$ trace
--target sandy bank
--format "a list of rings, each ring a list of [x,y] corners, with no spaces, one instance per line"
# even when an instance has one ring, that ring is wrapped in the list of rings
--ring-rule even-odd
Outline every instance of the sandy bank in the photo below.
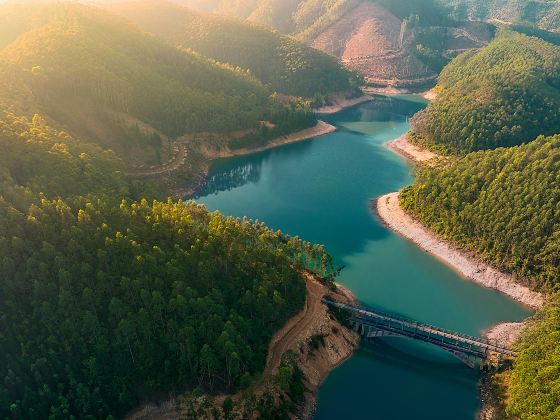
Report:
[[[386,226],[446,263],[461,275],[485,287],[497,290],[528,306],[535,308],[541,307],[545,301],[544,295],[533,291],[526,287],[517,283],[511,275],[499,271],[437,236],[405,212],[399,204],[399,193],[395,192],[381,197],[374,201],[373,205],[377,213]]]
[[[507,347],[512,347],[520,336],[528,324],[525,322],[511,322],[509,323],[502,323],[494,326],[489,329],[482,334],[485,338],[494,343]]]
[[[440,157],[441,156],[426,149],[421,148],[411,143],[407,138],[407,134],[405,134],[400,137],[394,140],[392,140],[386,143],[387,147],[388,147],[398,154],[414,162],[426,163]]]
[[[434,88],[420,94],[422,97],[430,101],[434,100],[437,98],[438,94],[435,89],[436,88]]]
[[[354,98],[348,99],[344,97],[333,97],[331,105],[324,106],[319,108],[314,111],[320,115],[329,115],[337,113],[347,108],[351,107],[368,102],[372,101],[373,97],[367,94]]]
[[[275,148],[284,145],[301,141],[309,140],[337,131],[336,127],[323,121],[319,120],[315,126],[287,135],[276,138],[269,141],[263,146],[255,148],[245,148],[232,150],[228,147],[224,147],[216,151],[204,151],[205,155],[211,160],[230,157],[247,155]]]

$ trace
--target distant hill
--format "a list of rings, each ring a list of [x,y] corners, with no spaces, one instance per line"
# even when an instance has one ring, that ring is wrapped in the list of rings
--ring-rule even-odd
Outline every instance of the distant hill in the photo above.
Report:
[[[557,111],[560,107],[560,47],[537,37],[533,37],[504,28],[491,44],[477,52],[465,53],[454,60],[442,73],[438,81],[440,96],[413,119],[413,138],[422,144],[453,153],[458,153],[520,144],[531,140],[541,134],[550,135],[560,132],[560,122]]]
[[[75,4],[24,6],[10,5],[0,6],[0,22],[9,22],[9,25],[0,25],[0,65],[1,79],[0,102],[24,115],[40,114],[80,137],[114,150],[130,163],[159,162],[165,150],[166,138],[174,138],[184,134],[205,131],[225,132],[257,127],[265,109],[271,104],[269,91],[259,82],[244,71],[217,64],[195,53],[177,49],[137,29],[123,20],[96,9]]]
[[[556,31],[560,31],[560,2],[557,0],[542,0],[538,1],[530,0],[439,0],[442,4],[452,7],[456,17],[460,19],[483,20],[487,20],[504,23],[519,23],[521,22],[534,24],[544,29]]]
[[[109,10],[117,13],[137,24],[143,29],[159,36],[178,46],[192,49],[218,61],[248,70],[257,78],[272,90],[285,94],[309,97],[331,93],[352,90],[357,84],[354,76],[331,57],[296,41],[291,38],[239,20],[210,14],[196,13],[175,4],[164,1],[150,0],[141,2],[120,3],[110,6]]]
[[[450,9],[443,7],[434,0],[332,0],[328,1],[310,0],[251,0],[245,1],[223,0],[213,3],[212,11],[242,18],[288,33],[318,49],[339,58],[351,68],[360,72],[371,85],[391,85],[399,87],[420,87],[434,82],[439,72],[449,60],[465,50],[479,48],[490,41],[494,34],[491,25],[456,22],[449,17]]]

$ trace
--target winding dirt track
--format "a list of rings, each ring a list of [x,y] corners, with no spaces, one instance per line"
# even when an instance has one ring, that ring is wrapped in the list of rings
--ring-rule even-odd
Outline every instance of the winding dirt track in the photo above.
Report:
[[[304,308],[296,316],[292,317],[284,327],[276,333],[269,345],[266,367],[261,378],[265,379],[278,369],[282,356],[287,350],[296,346],[301,339],[301,335],[310,329],[311,325],[323,311],[321,300],[324,294],[324,287],[309,275],[305,274],[307,282],[307,295]]]
[[[142,177],[151,176],[173,171],[178,169],[184,164],[187,157],[187,150],[185,145],[179,144],[170,162],[162,165],[149,168],[140,168],[136,169],[132,168],[125,174],[129,176]]]

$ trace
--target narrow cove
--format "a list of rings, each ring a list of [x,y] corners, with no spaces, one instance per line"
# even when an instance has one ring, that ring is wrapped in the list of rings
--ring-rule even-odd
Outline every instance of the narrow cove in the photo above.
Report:
[[[369,200],[389,192],[398,190],[412,181],[408,164],[385,147],[384,142],[398,137],[408,130],[408,118],[425,105],[417,97],[379,97],[373,102],[361,105],[328,118],[328,122],[338,127],[339,131],[310,141],[292,144],[253,155],[216,161],[197,200],[212,210],[220,210],[224,214],[261,220],[271,227],[313,242],[324,244],[335,259],[337,266],[346,266],[339,279],[363,304],[388,312],[474,335],[499,322],[521,320],[529,314],[528,310],[504,296],[463,279],[442,263],[385,228],[369,208]],[[393,338],[362,345],[355,355],[331,374],[320,390],[316,419],[335,419],[343,417],[355,419],[473,419],[480,404],[476,387],[479,374],[442,351],[419,343]]]

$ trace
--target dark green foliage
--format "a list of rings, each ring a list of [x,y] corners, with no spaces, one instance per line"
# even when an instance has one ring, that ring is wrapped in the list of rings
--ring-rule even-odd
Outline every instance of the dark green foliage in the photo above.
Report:
[[[269,230],[262,225],[208,213],[204,208],[193,203],[123,203],[117,208],[100,200],[81,200],[74,206],[60,200],[44,201],[21,213],[3,199],[0,203],[0,250],[3,259],[0,270],[0,321],[2,325],[0,339],[0,377],[6,378],[0,389],[0,416],[11,416],[8,407],[14,406],[19,418],[44,417],[48,414],[104,417],[110,414],[121,414],[154,392],[200,385],[210,391],[236,389],[244,372],[256,374],[263,368],[269,339],[289,316],[301,308],[305,298],[305,282],[291,265],[321,257],[312,247]]]
[[[305,103],[293,104],[279,108],[270,117],[271,122],[275,125],[271,129],[263,125],[254,133],[249,134],[241,138],[233,140],[229,142],[229,147],[233,150],[244,148],[257,148],[266,145],[268,141],[293,132],[299,130],[309,128],[316,124],[317,120],[309,104]]]
[[[413,140],[426,146],[453,153],[458,153],[521,144],[542,134],[551,135],[560,132],[560,122],[557,111],[560,107],[560,48],[541,39],[524,35],[508,30],[501,30],[496,39],[478,52],[470,52],[459,56],[446,67],[439,78],[440,96],[413,119]]]
[[[518,355],[514,363],[514,367],[508,387],[507,413],[513,417],[521,419],[560,419],[560,296],[556,295],[551,300],[547,306],[537,314],[517,345]]]
[[[176,5],[164,2],[143,1],[135,3],[126,3],[114,5],[111,9],[135,23],[145,30],[160,36],[173,44],[192,49],[215,60],[248,70],[258,79],[272,90],[285,94],[308,97],[349,90],[355,86],[357,80],[332,57],[299,43],[291,38],[255,25],[224,17],[195,13]]]
[[[319,348],[324,346],[325,342],[324,340],[326,335],[322,334],[318,334],[311,337],[308,342],[309,347],[311,352],[318,350]]]
[[[543,289],[556,289],[560,284],[560,135],[547,138],[541,137],[526,145],[505,149],[472,153],[442,168],[427,168],[419,171],[416,183],[402,192],[401,201],[405,208],[440,235],[479,255],[494,265],[525,278],[534,286]]]

